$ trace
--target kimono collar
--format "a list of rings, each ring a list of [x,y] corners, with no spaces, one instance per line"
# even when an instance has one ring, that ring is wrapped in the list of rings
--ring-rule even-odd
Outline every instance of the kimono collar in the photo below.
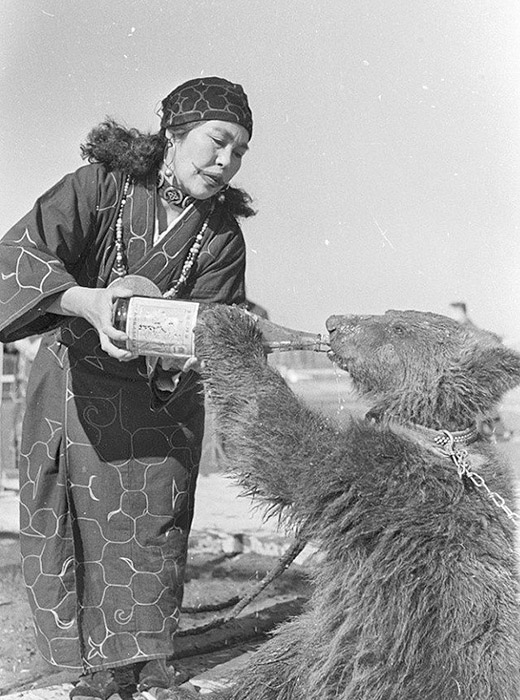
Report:
[[[117,277],[121,278],[127,275],[129,271],[123,234],[123,213],[132,180],[132,175],[127,175],[123,188],[123,193],[115,226],[115,245],[116,253],[113,270]],[[204,237],[209,224],[209,220],[214,208],[214,201],[210,205],[201,227],[194,240],[190,248],[186,257],[179,277],[173,286],[165,292],[163,296],[167,298],[174,298],[188,279],[191,270],[197,259],[202,243]]]

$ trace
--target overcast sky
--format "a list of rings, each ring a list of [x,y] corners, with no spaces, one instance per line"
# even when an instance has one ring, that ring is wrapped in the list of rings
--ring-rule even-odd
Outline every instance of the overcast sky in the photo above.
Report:
[[[259,214],[243,226],[248,248],[247,295],[268,309],[274,321],[309,330],[321,330],[330,313],[378,313],[390,308],[412,308],[450,314],[450,302],[465,301],[475,322],[520,343],[520,1],[510,0],[208,0],[0,0],[1,121],[0,164],[0,236],[32,206],[34,199],[62,176],[82,165],[78,149],[91,127],[109,115],[138,129],[156,131],[158,102],[180,82],[200,75],[220,75],[244,85],[256,120],[250,149],[235,182],[252,193]]]

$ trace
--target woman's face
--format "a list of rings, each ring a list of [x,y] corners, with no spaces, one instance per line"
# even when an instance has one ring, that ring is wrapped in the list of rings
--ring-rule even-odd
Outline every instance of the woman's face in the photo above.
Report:
[[[174,141],[167,154],[166,161],[173,171],[182,190],[187,194],[201,200],[206,199],[214,195],[231,180],[241,167],[242,158],[248,149],[249,134],[244,127],[230,122],[215,120],[203,122],[182,137]],[[172,139],[172,134],[166,129],[167,136]]]

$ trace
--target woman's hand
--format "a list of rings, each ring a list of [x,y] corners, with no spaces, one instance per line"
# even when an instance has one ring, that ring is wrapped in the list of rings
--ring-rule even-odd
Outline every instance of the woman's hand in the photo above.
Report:
[[[117,346],[113,342],[126,343],[127,337],[125,333],[116,329],[112,324],[113,304],[118,297],[127,298],[133,295],[133,290],[122,285],[116,287],[98,288],[72,287],[64,291],[48,308],[48,312],[68,316],[76,316],[84,318],[95,328],[99,336],[101,348],[109,355],[121,361],[126,361],[136,358],[136,354]]]

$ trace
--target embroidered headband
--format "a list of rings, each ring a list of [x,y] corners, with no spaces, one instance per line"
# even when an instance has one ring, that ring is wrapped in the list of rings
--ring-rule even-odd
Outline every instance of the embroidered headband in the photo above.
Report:
[[[162,102],[162,111],[161,128],[178,126],[195,121],[219,120],[231,122],[242,126],[246,129],[251,137],[253,128],[252,115],[246,95],[241,85],[226,80],[218,77],[205,77],[191,80],[175,88]]]

